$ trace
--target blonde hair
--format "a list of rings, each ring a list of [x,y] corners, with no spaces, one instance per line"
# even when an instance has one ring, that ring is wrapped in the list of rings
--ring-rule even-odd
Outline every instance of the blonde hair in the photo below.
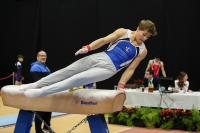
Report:
[[[139,23],[139,29],[142,30],[146,30],[152,34],[152,36],[156,36],[157,34],[156,28],[154,23],[152,21],[148,20],[141,20]]]

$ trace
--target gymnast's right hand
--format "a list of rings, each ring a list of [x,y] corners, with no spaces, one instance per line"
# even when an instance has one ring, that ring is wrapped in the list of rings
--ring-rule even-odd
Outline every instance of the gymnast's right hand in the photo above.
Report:
[[[83,54],[88,52],[88,51],[87,47],[84,46],[84,47],[78,50],[75,54],[77,56],[79,54]]]
[[[118,83],[117,90],[119,90],[126,91],[124,90],[125,84],[121,83]]]

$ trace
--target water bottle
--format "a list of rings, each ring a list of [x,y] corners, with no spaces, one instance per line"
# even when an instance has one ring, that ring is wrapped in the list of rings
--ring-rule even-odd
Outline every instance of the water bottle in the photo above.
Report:
[[[159,93],[162,94],[162,89],[160,85],[159,86]]]

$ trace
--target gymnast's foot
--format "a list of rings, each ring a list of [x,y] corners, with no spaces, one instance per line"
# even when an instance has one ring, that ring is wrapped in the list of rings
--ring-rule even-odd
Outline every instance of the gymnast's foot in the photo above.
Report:
[[[33,89],[37,87],[37,83],[29,83],[31,84],[26,84],[20,85],[19,90],[21,91],[25,91],[29,89]]]
[[[43,90],[41,89],[29,89],[25,91],[24,92],[25,96],[29,98],[34,98],[40,96],[43,92]]]

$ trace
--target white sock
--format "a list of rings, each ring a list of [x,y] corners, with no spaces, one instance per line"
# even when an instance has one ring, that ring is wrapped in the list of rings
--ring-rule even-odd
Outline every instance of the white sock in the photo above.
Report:
[[[40,96],[43,92],[43,90],[41,89],[29,89],[25,91],[24,90],[24,94],[26,95],[26,97],[32,98]]]
[[[19,90],[21,91],[25,91],[29,89],[35,89],[37,87],[37,83],[36,82],[34,83],[26,84],[20,85]]]

